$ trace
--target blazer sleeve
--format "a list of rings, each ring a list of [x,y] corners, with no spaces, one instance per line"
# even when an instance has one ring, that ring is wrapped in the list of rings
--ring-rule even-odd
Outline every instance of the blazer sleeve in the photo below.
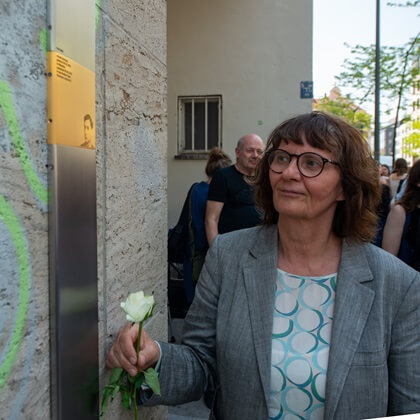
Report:
[[[389,396],[388,415],[394,415],[416,413],[420,413],[420,274],[416,273],[404,297],[395,317],[392,328],[391,344],[388,363],[389,369]]]
[[[158,404],[175,405],[200,399],[206,389],[209,382],[214,383],[216,372],[216,324],[220,285],[220,276],[218,272],[219,263],[218,258],[218,237],[216,237],[208,253],[197,285],[195,297],[185,320],[182,345],[159,342],[162,351],[159,378],[161,389],[161,397],[155,395],[143,402],[145,406]]]

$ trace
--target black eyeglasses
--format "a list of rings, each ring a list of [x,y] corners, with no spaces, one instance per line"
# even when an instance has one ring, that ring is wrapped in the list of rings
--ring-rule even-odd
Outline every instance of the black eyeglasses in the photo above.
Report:
[[[315,177],[321,174],[326,163],[334,164],[339,166],[339,163],[325,158],[317,153],[307,152],[300,154],[291,154],[282,149],[275,149],[269,152],[268,160],[269,168],[274,172],[280,174],[289,167],[289,165],[293,157],[296,157],[297,161],[297,167],[302,176],[309,178]]]

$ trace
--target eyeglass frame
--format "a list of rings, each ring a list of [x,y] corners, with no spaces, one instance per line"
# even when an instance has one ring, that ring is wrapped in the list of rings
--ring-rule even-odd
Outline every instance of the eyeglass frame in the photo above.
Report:
[[[340,167],[340,163],[326,158],[319,154],[314,152],[306,152],[299,154],[294,154],[290,153],[283,149],[278,149],[280,148],[274,149],[274,148],[267,152],[266,151],[268,165],[270,170],[278,174],[283,174],[284,170],[288,169],[292,161],[292,157],[296,157],[296,165],[299,172],[303,177],[308,178],[314,178],[320,175],[323,171],[326,163],[330,163],[336,165]],[[308,176],[302,173],[301,168],[300,170],[299,160],[301,156],[306,155],[304,154],[309,154],[317,156],[321,159],[323,163],[322,167],[320,171],[317,175],[312,176]],[[286,153],[289,157],[289,162],[287,166],[283,171],[279,172],[272,169],[271,167],[272,161],[270,164],[270,156],[276,152],[276,151],[280,151]]]

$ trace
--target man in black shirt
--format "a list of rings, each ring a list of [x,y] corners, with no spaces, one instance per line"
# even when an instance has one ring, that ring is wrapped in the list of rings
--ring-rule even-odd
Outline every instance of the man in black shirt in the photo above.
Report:
[[[235,150],[236,158],[236,162],[234,165],[218,170],[212,179],[209,190],[206,210],[205,227],[209,245],[217,234],[255,226],[261,222],[261,217],[254,205],[254,189],[246,181],[246,177],[254,177],[256,166],[264,151],[264,144],[261,138],[255,134],[248,134],[240,139]]]

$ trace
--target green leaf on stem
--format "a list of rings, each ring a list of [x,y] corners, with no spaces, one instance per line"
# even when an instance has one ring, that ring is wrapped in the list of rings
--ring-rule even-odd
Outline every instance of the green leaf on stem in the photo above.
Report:
[[[127,375],[128,380],[131,384],[135,383],[136,379],[136,376],[132,377],[134,376]]]
[[[132,409],[131,408],[131,405],[132,403],[130,391],[128,389],[123,391],[122,392],[122,405],[128,410]]]
[[[104,415],[107,408],[108,400],[108,398],[112,391],[112,388],[108,386],[104,388],[102,400],[101,405],[101,410],[100,417],[102,417]]]
[[[157,372],[152,368],[148,368],[144,373],[145,379],[146,384],[151,388],[156,395],[161,395],[160,392],[160,385]]]
[[[123,384],[121,384],[120,387],[120,391],[121,393],[126,391],[129,392],[130,390],[128,386]]]
[[[122,375],[124,372],[125,371],[121,368],[113,368],[111,371],[108,383],[111,384],[116,384],[120,380]]]
[[[144,381],[144,375],[143,373],[139,373],[136,377],[135,385],[136,389],[138,389],[139,390]]]
[[[120,386],[118,385],[116,385],[113,390],[111,396],[111,402],[114,399],[120,390]]]

